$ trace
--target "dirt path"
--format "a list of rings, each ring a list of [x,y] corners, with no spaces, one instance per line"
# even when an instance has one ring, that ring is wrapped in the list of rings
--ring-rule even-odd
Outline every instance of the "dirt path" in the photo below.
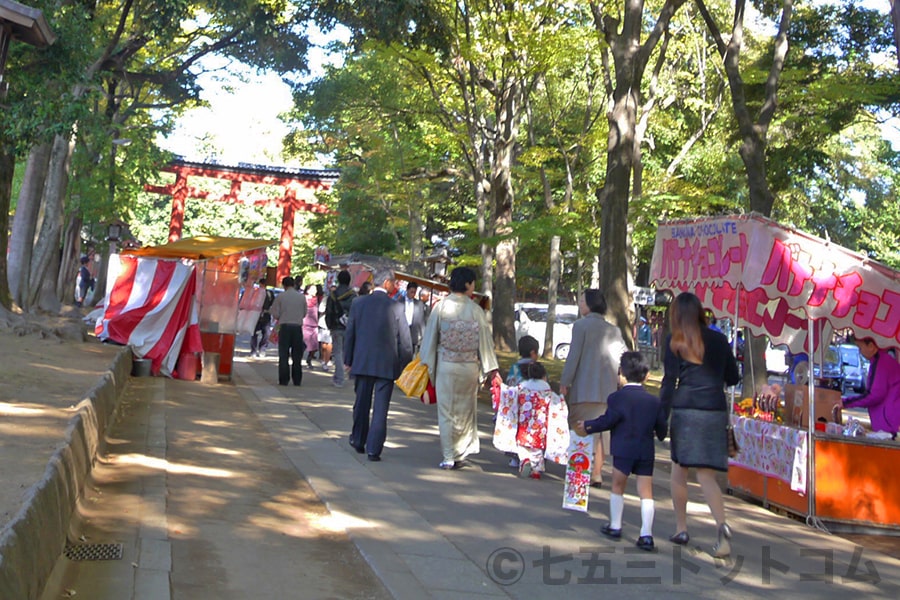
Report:
[[[112,363],[120,347],[102,344],[93,338],[86,342],[42,338],[36,335],[19,336],[7,329],[0,329],[0,482],[0,527],[4,526],[18,511],[29,488],[40,479],[53,452],[59,447],[68,422],[85,393],[93,386]]]
[[[188,474],[169,475],[170,540],[172,548],[171,586],[175,597],[197,597],[193,592],[216,590],[216,598],[247,597],[273,598],[302,597],[381,599],[390,597],[343,530],[331,526],[327,509],[299,473],[295,472],[265,433],[234,388],[225,383],[214,398],[199,393],[198,383],[154,380],[165,388],[168,460],[180,465],[204,465],[212,470],[226,468],[236,476],[225,480]],[[68,422],[85,393],[97,383],[122,348],[89,338],[84,342],[30,334],[21,336],[0,327],[0,518],[1,528],[18,512],[29,489],[41,478],[54,451],[60,446]],[[121,417],[108,434],[112,442],[87,486],[80,533],[92,538],[120,537],[128,529],[141,526],[132,519],[141,512],[134,503],[141,487],[134,466],[119,459],[127,447],[126,456],[144,456],[142,422],[147,415],[130,384]],[[97,599],[123,597],[135,584],[131,563],[76,563],[61,557],[62,570],[54,573],[44,597],[57,598],[78,589]],[[52,328],[67,320],[59,319],[44,324]]]

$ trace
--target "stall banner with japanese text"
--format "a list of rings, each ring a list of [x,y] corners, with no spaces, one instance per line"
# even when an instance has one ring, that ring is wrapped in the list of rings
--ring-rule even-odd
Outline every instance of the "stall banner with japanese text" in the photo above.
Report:
[[[774,423],[743,417],[733,417],[735,437],[741,450],[737,457],[729,460],[730,464],[746,468],[768,476],[777,478],[791,485],[792,490],[806,494],[807,460],[807,431],[783,426]]]
[[[692,292],[719,318],[734,318],[736,309],[739,322],[755,335],[768,334],[774,344],[786,344],[795,352],[807,351],[807,317],[818,323],[813,346],[821,339],[830,340],[833,329],[851,328],[858,334],[872,336],[881,347],[900,346],[900,273],[840,246],[802,232],[785,227],[758,215],[736,215],[660,223],[658,229],[651,266],[650,280],[657,288]]]

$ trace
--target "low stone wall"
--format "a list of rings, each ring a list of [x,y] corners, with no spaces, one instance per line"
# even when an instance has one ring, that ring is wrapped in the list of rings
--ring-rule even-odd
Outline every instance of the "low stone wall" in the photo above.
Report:
[[[97,456],[103,449],[105,432],[112,422],[132,367],[132,355],[129,349],[123,348],[105,373],[79,404],[65,431],[63,444],[52,456],[42,477],[28,492],[21,508],[0,535],[0,599],[35,600],[40,596],[44,584],[65,547],[67,533],[72,516]]]

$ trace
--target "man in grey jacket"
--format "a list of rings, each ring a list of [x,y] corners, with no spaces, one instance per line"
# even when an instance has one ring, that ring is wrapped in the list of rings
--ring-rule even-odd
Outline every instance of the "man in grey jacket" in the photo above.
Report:
[[[560,380],[560,394],[565,397],[569,410],[569,424],[572,429],[577,422],[596,419],[606,412],[608,396],[618,389],[618,369],[621,357],[626,348],[621,332],[605,319],[607,305],[604,294],[599,289],[587,289],[579,300],[580,317],[573,325],[570,348]],[[604,449],[609,447],[609,432],[594,435],[594,458],[591,477],[591,485],[597,487],[602,483],[602,468],[605,457]]]
[[[272,317],[277,321],[278,331],[278,346],[279,356],[278,377],[280,385],[287,385],[292,381],[295,386],[301,385],[302,377],[302,359],[305,347],[303,340],[302,324],[307,311],[307,302],[305,297],[297,291],[294,278],[289,276],[282,279],[283,292],[276,297],[270,310]]]
[[[374,280],[376,286],[371,294],[359,297],[352,302],[345,340],[344,361],[355,379],[356,398],[353,410],[353,424],[349,442],[360,453],[366,452],[370,461],[380,461],[386,435],[387,417],[395,380],[412,358],[412,347],[403,305],[389,297],[395,290],[395,275],[391,269],[377,271]]]

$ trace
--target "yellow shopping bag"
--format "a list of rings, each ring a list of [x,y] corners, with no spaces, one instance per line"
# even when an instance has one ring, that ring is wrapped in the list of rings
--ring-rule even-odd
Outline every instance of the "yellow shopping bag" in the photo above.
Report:
[[[408,397],[419,398],[426,390],[429,379],[427,368],[417,355],[405,368],[395,383]]]

